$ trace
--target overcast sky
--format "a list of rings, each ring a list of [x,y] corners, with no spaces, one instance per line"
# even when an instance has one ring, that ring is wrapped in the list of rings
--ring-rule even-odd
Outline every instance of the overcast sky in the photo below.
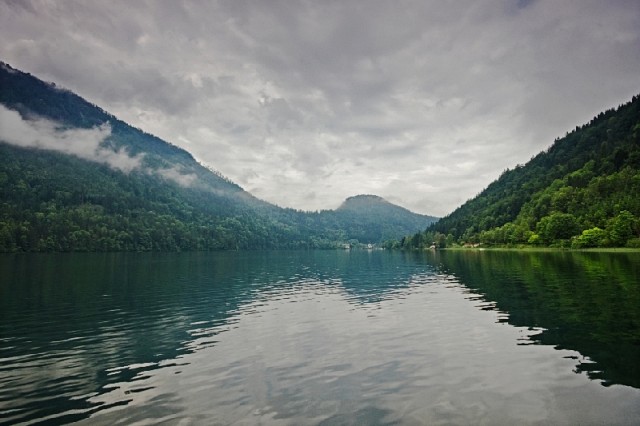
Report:
[[[445,215],[482,190],[504,170],[525,162],[569,131],[601,111],[624,103],[640,92],[640,1],[595,0],[353,1],[141,1],[42,1],[0,0],[0,60],[69,89],[131,124],[188,150],[201,162],[223,173],[254,195],[281,206],[309,210],[337,207],[344,198],[361,193],[376,194],[419,213]]]

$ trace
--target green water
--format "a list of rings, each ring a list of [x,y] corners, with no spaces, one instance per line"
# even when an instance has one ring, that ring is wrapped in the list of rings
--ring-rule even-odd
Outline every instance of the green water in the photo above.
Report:
[[[76,422],[91,424],[577,424],[637,424],[640,413],[640,255],[636,253],[486,252],[476,251],[412,253],[378,251],[233,252],[226,253],[3,255],[0,265],[0,423],[57,424]]]

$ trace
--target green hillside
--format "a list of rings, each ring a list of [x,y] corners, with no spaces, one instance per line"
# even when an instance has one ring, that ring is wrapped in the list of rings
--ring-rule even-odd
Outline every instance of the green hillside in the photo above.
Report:
[[[401,243],[406,247],[425,247],[435,241],[440,245],[456,243],[478,243],[486,245],[534,245],[581,248],[586,247],[640,247],[640,96],[634,96],[631,102],[599,114],[589,122],[555,141],[550,148],[531,159],[528,163],[506,171],[478,195],[421,233],[405,238]]]
[[[228,179],[196,162],[188,152],[129,125],[71,92],[0,63],[0,252],[27,251],[148,251],[302,248],[334,247],[350,239],[370,244],[423,229],[433,220],[396,206],[389,214],[326,210],[316,214],[280,208],[256,198]]]

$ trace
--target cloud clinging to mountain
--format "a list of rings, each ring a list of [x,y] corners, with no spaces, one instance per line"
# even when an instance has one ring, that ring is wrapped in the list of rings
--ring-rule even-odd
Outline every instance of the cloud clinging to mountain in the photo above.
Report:
[[[155,175],[174,182],[184,187],[190,187],[197,179],[195,174],[186,172],[177,166],[151,169],[143,164],[145,154],[132,155],[124,148],[113,149],[106,141],[111,135],[111,127],[109,123],[105,123],[100,126],[92,128],[66,128],[60,124],[50,120],[41,118],[24,119],[17,111],[9,109],[0,104],[0,141],[24,148],[48,150],[75,156],[82,159],[98,163],[105,164],[111,168],[125,173],[129,173],[135,170],[145,173]]]
[[[127,173],[136,169],[140,169],[143,155],[130,156],[124,149],[115,150],[101,145],[111,134],[111,126],[107,123],[90,129],[74,128],[67,129],[52,121],[40,118],[32,119],[24,119],[18,112],[0,105],[0,140],[10,144],[22,147],[55,151],[74,156],[87,160],[104,164],[114,169]]]

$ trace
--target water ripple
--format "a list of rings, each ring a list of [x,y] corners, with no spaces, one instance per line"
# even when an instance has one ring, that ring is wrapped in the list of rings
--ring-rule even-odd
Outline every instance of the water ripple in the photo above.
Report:
[[[606,419],[617,422],[639,414],[640,400],[637,389],[602,387],[573,371],[577,368],[593,375],[604,374],[602,367],[574,351],[532,344],[547,329],[534,324],[513,326],[513,314],[478,290],[469,288],[461,277],[424,260],[398,253],[283,252],[80,257],[85,263],[57,259],[49,283],[40,275],[53,266],[45,256],[38,267],[31,265],[20,273],[41,272],[3,300],[0,327],[0,422],[19,423],[155,424],[160,423],[232,424],[439,423],[542,423],[566,420],[568,412],[578,420]],[[590,406],[609,406],[608,412],[597,414]]]

